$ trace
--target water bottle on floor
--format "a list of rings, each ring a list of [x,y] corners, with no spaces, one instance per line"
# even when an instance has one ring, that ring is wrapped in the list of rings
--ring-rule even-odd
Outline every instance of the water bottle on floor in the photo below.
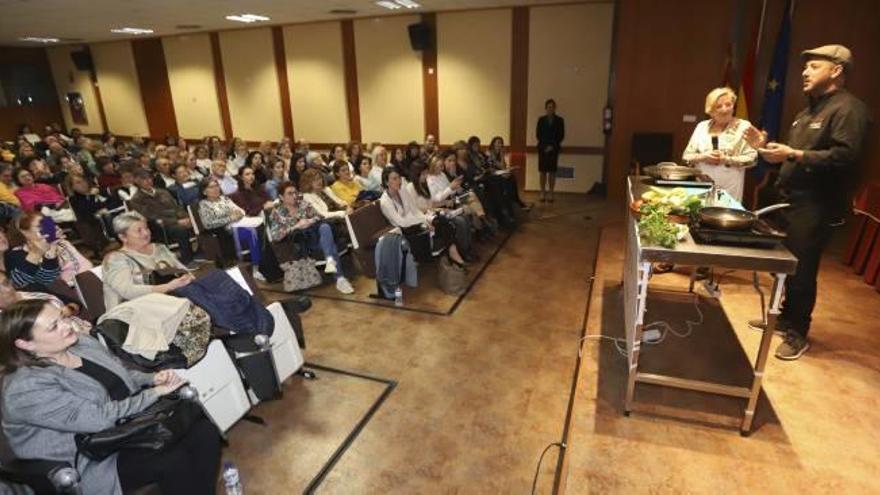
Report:
[[[239,471],[232,462],[228,461],[224,463],[222,475],[225,485],[225,495],[244,495],[243,487],[241,481]]]
[[[402,288],[399,286],[395,289],[394,296],[394,302],[395,306],[400,307],[404,305]]]

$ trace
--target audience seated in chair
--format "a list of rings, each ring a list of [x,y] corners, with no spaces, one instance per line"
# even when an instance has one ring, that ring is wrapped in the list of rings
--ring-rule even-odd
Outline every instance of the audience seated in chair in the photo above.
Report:
[[[354,289],[344,273],[331,226],[323,220],[316,210],[302,198],[292,183],[286,182],[279,185],[279,192],[282,202],[270,212],[268,227],[274,240],[280,240],[290,235],[300,235],[309,250],[319,249],[325,257],[325,273],[335,274],[337,290],[345,294],[353,293]]]
[[[174,183],[168,186],[168,190],[175,198],[180,205],[184,207],[197,204],[199,198],[199,191],[198,182],[191,179],[191,171],[186,164],[179,164],[174,167],[173,171]]]
[[[76,274],[92,268],[92,264],[68,241],[63,238],[63,234],[50,219],[46,219],[38,212],[27,212],[14,219],[9,232],[9,249],[4,255],[6,272],[16,288],[41,292],[49,291],[51,285],[60,280],[71,286]]]
[[[129,203],[130,208],[140,213],[146,218],[156,223],[166,234],[170,242],[177,243],[179,247],[183,263],[187,265],[193,261],[193,252],[190,244],[191,228],[190,221],[185,211],[175,200],[167,190],[154,188],[153,179],[149,171],[139,169],[134,174],[134,181],[139,189]]]
[[[38,209],[42,205],[49,205],[58,206],[66,200],[57,187],[46,184],[36,183],[32,174],[28,169],[20,168],[15,172],[15,176],[18,186],[14,193],[19,200],[22,210],[27,211],[33,211]]]
[[[29,300],[41,300],[46,301],[60,311],[62,318],[66,320],[75,331],[79,333],[88,334],[92,328],[92,324],[86,319],[80,317],[82,309],[81,304],[74,302],[64,302],[56,296],[45,292],[17,291],[13,286],[11,281],[6,275],[5,271],[0,270],[0,313],[18,301]]]
[[[126,212],[113,219],[113,228],[122,243],[122,247],[106,256],[103,262],[103,274],[105,309],[109,310],[120,303],[150,293],[159,293],[166,294],[186,285],[194,280],[193,276],[186,271],[186,267],[167,246],[151,242],[151,233],[145,217],[136,212]],[[146,283],[145,275],[149,272],[160,268],[178,269],[182,274],[165,284],[151,285]]]
[[[213,493],[216,489],[220,457],[220,436],[215,426],[204,416],[195,422],[177,444],[162,451],[124,449],[100,461],[77,455],[74,433],[95,433],[115,426],[118,420],[142,411],[163,397],[177,390],[185,382],[172,370],[155,373],[144,373],[127,369],[94,338],[74,331],[55,306],[48,301],[28,300],[13,303],[0,314],[0,365],[5,376],[2,397],[3,433],[14,455],[21,459],[73,460],[80,475],[82,493],[120,493],[158,482],[163,494]]]
[[[250,165],[244,165],[239,170],[238,182],[239,182],[238,190],[229,196],[239,207],[243,209],[248,216],[260,216],[263,210],[271,208],[273,203],[272,200],[258,182],[255,171]]]

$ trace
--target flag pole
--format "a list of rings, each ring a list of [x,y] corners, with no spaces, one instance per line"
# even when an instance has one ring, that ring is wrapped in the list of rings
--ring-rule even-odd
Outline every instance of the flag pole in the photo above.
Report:
[[[760,54],[760,49],[763,32],[766,10],[767,0],[762,0],[761,16],[760,16],[758,33],[755,52],[756,54]]]

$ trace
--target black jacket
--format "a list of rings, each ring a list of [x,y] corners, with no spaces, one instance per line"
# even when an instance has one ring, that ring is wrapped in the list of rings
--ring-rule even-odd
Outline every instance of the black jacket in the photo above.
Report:
[[[565,137],[565,132],[564,119],[556,114],[551,121],[546,114],[538,119],[536,130],[536,135],[538,143],[538,149],[540,153],[548,146],[552,146],[557,154],[560,150],[561,144]]]

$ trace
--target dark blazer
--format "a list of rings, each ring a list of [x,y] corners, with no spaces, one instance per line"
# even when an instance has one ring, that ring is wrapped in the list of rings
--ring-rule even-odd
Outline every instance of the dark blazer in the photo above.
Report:
[[[551,121],[546,114],[538,119],[536,130],[536,135],[538,143],[538,147],[539,153],[543,153],[546,146],[552,146],[557,154],[560,150],[561,144],[565,136],[565,132],[564,119],[556,114]]]

